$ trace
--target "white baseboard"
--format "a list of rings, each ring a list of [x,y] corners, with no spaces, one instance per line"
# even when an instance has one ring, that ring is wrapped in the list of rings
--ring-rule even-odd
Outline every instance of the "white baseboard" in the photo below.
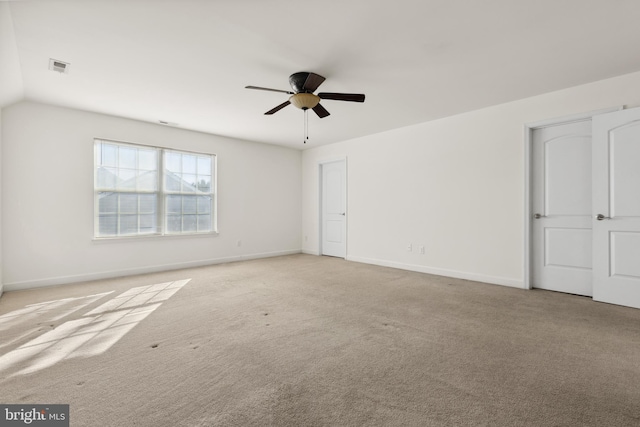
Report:
[[[318,251],[302,250],[288,250],[282,251],[250,254],[178,263],[142,267],[86,274],[65,276],[9,283],[0,286],[0,296],[2,291],[11,291],[96,280],[140,274],[151,273],[174,270],[248,260],[281,256],[290,255],[301,253],[312,255],[319,255]],[[523,280],[484,275],[419,265],[408,264],[392,261],[353,256],[347,256],[348,261],[364,263],[430,274],[518,288],[524,288]]]
[[[4,283],[4,291],[12,291],[74,283],[119,277],[141,274],[174,270],[233,262],[297,254],[301,253],[300,249],[294,250],[280,251],[242,255],[211,259],[186,262],[142,267],[85,274],[65,276],[25,281],[9,283]]]
[[[525,287],[524,280],[508,278],[459,271],[419,265],[408,264],[384,260],[353,256],[348,256],[346,259],[350,261],[389,267],[441,276],[449,277],[486,283],[511,287],[521,288]]]

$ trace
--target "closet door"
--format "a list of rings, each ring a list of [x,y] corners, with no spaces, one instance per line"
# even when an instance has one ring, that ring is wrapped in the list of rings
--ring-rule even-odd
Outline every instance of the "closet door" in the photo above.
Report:
[[[593,189],[593,300],[640,308],[640,107],[597,116],[593,117],[593,179],[592,183]]]
[[[581,122],[555,125],[534,130],[532,135],[533,177],[533,195],[532,206],[534,214],[532,225],[532,287],[588,296],[592,295],[592,244],[591,153],[591,120],[586,120]]]
[[[321,222],[322,226],[321,235],[322,241],[321,254],[343,258],[346,258],[346,246],[347,242],[346,223],[347,193],[346,181],[347,177],[346,172],[346,159],[320,164],[321,174]]]

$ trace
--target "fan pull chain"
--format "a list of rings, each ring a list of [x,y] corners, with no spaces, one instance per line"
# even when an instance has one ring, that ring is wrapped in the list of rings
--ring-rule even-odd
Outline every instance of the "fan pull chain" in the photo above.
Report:
[[[308,139],[308,109],[304,109],[304,138],[303,142],[305,145]]]

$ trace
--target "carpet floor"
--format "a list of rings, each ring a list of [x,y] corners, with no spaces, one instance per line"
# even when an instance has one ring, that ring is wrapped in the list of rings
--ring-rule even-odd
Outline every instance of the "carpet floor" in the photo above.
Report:
[[[528,291],[307,255],[296,255],[6,293],[0,300],[0,404],[69,404],[71,426],[611,426],[640,426],[640,310],[594,302],[588,298],[538,290]]]

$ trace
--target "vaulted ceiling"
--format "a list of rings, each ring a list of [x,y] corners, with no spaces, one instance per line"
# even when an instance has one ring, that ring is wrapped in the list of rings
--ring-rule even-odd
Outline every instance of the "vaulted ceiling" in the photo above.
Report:
[[[90,1],[35,0],[0,2],[4,89],[0,101],[5,106],[21,98],[157,123],[161,119],[182,128],[302,149],[363,136],[640,70],[640,2],[636,0],[326,0],[319,3],[301,0],[239,0],[191,1],[94,0]],[[309,144],[303,145],[303,112],[290,106],[269,117],[263,113],[288,99],[285,93],[246,90],[246,84],[289,90],[288,75],[298,71],[311,71],[327,77],[319,91],[366,93],[365,104],[325,100],[321,103],[332,115],[322,119],[309,112]],[[68,75],[47,69],[50,57],[70,63]]]

